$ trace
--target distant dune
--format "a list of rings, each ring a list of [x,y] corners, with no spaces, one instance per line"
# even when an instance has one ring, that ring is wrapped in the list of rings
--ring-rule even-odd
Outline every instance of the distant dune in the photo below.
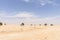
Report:
[[[60,40],[60,26],[38,26],[40,25],[33,26],[27,25],[23,26],[17,25],[6,25],[4,26],[0,26],[0,40]]]

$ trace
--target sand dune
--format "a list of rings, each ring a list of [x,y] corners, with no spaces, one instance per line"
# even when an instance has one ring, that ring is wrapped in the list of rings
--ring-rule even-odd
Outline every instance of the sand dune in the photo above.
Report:
[[[28,26],[30,25],[26,26],[21,26],[23,27],[16,25],[17,26],[11,25],[7,25],[5,26],[1,26],[0,29],[0,40],[60,40],[60,27],[58,26],[34,26],[36,27],[32,26]]]

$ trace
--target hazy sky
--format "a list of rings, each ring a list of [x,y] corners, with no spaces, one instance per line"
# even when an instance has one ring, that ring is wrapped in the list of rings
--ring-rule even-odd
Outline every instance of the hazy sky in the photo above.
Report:
[[[21,21],[28,23],[34,22],[33,23],[35,22],[36,23],[42,22],[41,23],[45,22],[46,23],[53,23],[60,24],[60,0],[0,0],[0,20],[4,22],[9,22],[14,23],[23,22]],[[23,19],[22,20],[22,18],[23,18]]]

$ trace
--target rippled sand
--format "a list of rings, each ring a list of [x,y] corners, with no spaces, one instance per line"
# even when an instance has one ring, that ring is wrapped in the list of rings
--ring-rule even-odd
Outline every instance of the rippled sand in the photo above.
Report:
[[[5,26],[1,26],[0,29],[0,40],[60,40],[60,27],[58,26],[29,26],[31,25],[26,26],[28,25],[24,26],[12,25],[7,25]]]

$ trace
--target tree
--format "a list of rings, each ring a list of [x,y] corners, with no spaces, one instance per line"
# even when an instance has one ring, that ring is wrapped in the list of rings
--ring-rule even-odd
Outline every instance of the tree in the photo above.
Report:
[[[0,22],[0,26],[4,25],[2,24],[4,23]]]
[[[24,23],[21,23],[21,26],[24,26]]]
[[[47,23],[43,24],[46,26],[47,26]]]
[[[50,24],[50,26],[53,26],[53,24]]]

